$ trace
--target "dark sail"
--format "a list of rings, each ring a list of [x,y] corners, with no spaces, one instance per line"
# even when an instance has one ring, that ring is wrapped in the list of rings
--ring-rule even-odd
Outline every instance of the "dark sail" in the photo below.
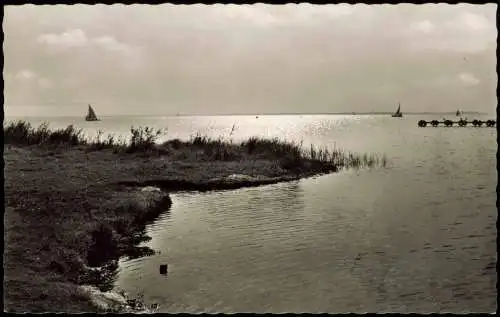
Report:
[[[393,114],[392,117],[402,117],[401,108],[400,104],[398,104],[398,107],[396,113]]]
[[[96,115],[95,112],[91,106],[89,104],[88,109],[88,113],[86,117],[85,118],[86,121],[99,121],[99,120]]]

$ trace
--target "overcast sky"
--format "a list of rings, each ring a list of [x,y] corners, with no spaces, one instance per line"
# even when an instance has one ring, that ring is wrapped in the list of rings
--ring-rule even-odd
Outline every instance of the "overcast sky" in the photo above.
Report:
[[[315,113],[357,111],[393,111],[399,101],[404,111],[452,111],[459,109],[493,113],[496,108],[496,5],[403,4],[399,5],[313,5],[307,4],[267,5],[140,5],[6,6],[3,25],[5,34],[4,51],[5,108],[7,115],[82,115],[88,103],[94,104],[98,114],[162,114],[280,113]]]

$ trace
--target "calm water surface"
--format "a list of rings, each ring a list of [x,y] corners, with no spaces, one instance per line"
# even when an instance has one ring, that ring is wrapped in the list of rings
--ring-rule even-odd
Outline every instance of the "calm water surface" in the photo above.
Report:
[[[55,128],[72,122],[92,135],[99,129],[118,134],[126,134],[131,126],[169,127],[167,138],[186,138],[197,132],[217,137],[231,137],[236,140],[255,135],[272,136],[361,152],[385,153],[390,163],[388,167],[350,171],[293,182],[255,188],[199,194],[173,194],[173,207],[147,229],[153,240],[146,244],[162,253],[154,256],[121,262],[120,273],[115,285],[132,293],[143,292],[147,301],[159,303],[163,312],[372,312],[379,311],[402,312],[492,312],[496,310],[496,162],[496,128],[418,128],[416,122],[421,119],[431,120],[437,116],[408,116],[398,119],[387,116],[260,116],[228,116],[224,117],[109,117],[98,123],[82,122],[81,118],[30,119],[35,124],[47,119]],[[169,263],[168,277],[159,275],[159,264]]]

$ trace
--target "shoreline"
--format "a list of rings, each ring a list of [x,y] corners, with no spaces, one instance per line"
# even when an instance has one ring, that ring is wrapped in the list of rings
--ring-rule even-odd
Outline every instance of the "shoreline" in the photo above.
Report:
[[[146,247],[137,247],[138,243],[145,241],[149,241],[150,237],[145,235],[146,225],[156,220],[161,214],[170,212],[172,205],[169,194],[180,192],[193,192],[198,193],[223,190],[231,190],[243,188],[255,187],[293,181],[320,175],[305,175],[302,177],[276,178],[251,181],[234,181],[226,183],[218,182],[219,186],[210,184],[210,182],[200,184],[187,182],[182,185],[171,186],[172,180],[166,180],[167,185],[166,187],[170,189],[166,197],[169,201],[168,208],[156,214],[143,223],[143,227],[134,232],[127,233],[133,236],[140,233],[141,240],[127,245],[135,252],[120,254],[120,258],[124,257],[133,258],[148,256],[156,254],[156,251]],[[148,304],[141,299],[132,297],[124,291],[113,287],[107,290],[102,290],[95,285],[92,284],[88,285],[81,285],[80,289],[90,296],[90,301],[102,311],[121,313],[156,313],[159,307],[156,303]],[[119,184],[126,187],[154,193],[165,193],[165,186],[161,180],[139,183],[137,182]],[[114,273],[107,269],[107,265],[114,271],[113,260],[109,260],[104,264],[102,272],[104,275],[109,276]],[[156,207],[148,207],[147,210],[153,209]]]
[[[118,261],[121,257],[140,257],[154,254],[154,250],[137,245],[151,239],[145,235],[145,227],[164,212],[169,212],[172,204],[169,194],[178,191],[197,191],[226,190],[272,184],[336,172],[349,165],[340,165],[325,159],[326,154],[317,154],[311,149],[311,157],[299,156],[293,144],[258,139],[239,144],[200,138],[190,141],[171,140],[161,145],[149,145],[145,147],[119,145],[119,152],[114,144],[81,144],[70,138],[66,141],[40,144],[32,141],[33,135],[19,137],[10,131],[4,147],[5,175],[5,260],[4,267],[5,311],[10,312],[137,312],[146,309],[139,300],[111,292]],[[359,167],[366,158],[350,155],[344,159]],[[61,133],[48,136],[61,138]],[[367,161],[369,167],[377,162]],[[138,304],[136,308],[126,308]]]
[[[59,276],[59,280],[65,280],[66,286],[75,288],[74,293],[84,291],[81,295],[101,308],[93,307],[93,311],[109,311],[103,308],[108,305],[110,311],[116,311],[115,305],[128,302],[115,293],[111,297],[109,292],[113,289],[112,282],[116,268],[116,261],[122,257],[140,257],[154,254],[154,250],[144,247],[136,247],[139,243],[150,240],[144,233],[147,224],[153,221],[164,212],[169,212],[172,203],[169,194],[180,191],[204,192],[218,190],[228,190],[287,182],[321,174],[322,173],[306,173],[301,175],[295,174],[276,177],[245,177],[240,174],[233,174],[228,177],[217,178],[203,182],[188,180],[162,179],[138,181],[116,181],[94,187],[87,208],[94,209],[95,214],[92,222],[87,220],[87,227],[91,228],[83,235],[90,236],[98,236],[93,242],[87,241],[85,250],[78,255],[69,250],[59,258],[47,262],[48,268],[38,270],[38,275],[46,271]],[[45,153],[36,148],[30,149],[7,147],[5,152],[8,174],[16,172],[8,167],[13,155],[22,160],[28,156],[29,160],[46,158]],[[6,229],[10,226],[23,227],[21,223],[14,221],[9,221],[18,210],[15,206],[11,208],[11,192],[6,188],[6,200],[8,208],[6,212]],[[6,310],[10,312],[25,311],[15,309],[15,304],[9,302],[9,282],[6,286]],[[85,203],[85,198],[73,192],[64,192],[68,201],[81,200],[77,203]],[[89,265],[88,253],[109,254],[97,260],[95,264]],[[102,206],[102,211],[113,212],[114,216],[108,215],[104,216],[96,210],[100,202],[107,200]],[[88,311],[91,307],[82,310],[85,306],[77,305],[80,309],[73,310],[62,307],[63,311],[75,312]],[[125,230],[120,227],[127,220],[133,222]],[[28,169],[20,167],[25,177],[29,173]],[[13,262],[7,251],[6,262]],[[101,218],[107,218],[107,223],[102,225]],[[27,225],[21,231],[32,231]],[[118,311],[131,311],[123,306]],[[39,299],[45,299],[51,295],[47,293]],[[45,245],[30,249],[44,249]],[[45,309],[39,310],[35,307],[32,311],[41,312]],[[6,270],[6,279],[12,275]],[[12,177],[6,176],[7,184]],[[94,288],[81,288],[86,285]],[[109,249],[117,249],[110,253]],[[5,244],[9,244],[8,237]],[[87,261],[84,259],[87,252]]]

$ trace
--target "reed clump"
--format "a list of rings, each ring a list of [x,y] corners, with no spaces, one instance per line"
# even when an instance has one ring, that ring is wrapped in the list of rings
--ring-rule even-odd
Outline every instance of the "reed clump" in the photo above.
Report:
[[[29,122],[19,120],[16,122],[11,122],[4,126],[4,141],[6,144],[25,145],[69,145],[74,146],[88,144],[81,129],[76,129],[72,124],[63,129],[50,130],[47,123],[43,123],[37,128],[33,128]]]
[[[15,122],[10,122],[4,125],[4,143],[8,144],[29,146],[33,145],[44,146],[86,146],[89,151],[97,151],[107,149],[112,149],[115,153],[119,152],[132,153],[138,152],[157,151],[158,149],[156,142],[166,132],[161,129],[155,129],[148,127],[131,127],[130,132],[130,139],[126,141],[122,139],[117,139],[114,135],[110,134],[103,140],[103,132],[99,130],[97,136],[93,139],[89,140],[84,133],[82,129],[77,129],[72,125],[62,129],[49,129],[48,123],[43,123],[36,129],[28,122],[20,120]]]
[[[97,151],[111,148],[117,150],[126,146],[126,142],[123,139],[117,140],[113,134],[109,134],[106,139],[102,139],[103,134],[102,130],[99,130],[97,135],[93,141],[89,144],[89,150],[93,151]]]
[[[159,138],[167,132],[161,129],[154,130],[153,128],[147,127],[143,128],[143,127],[136,128],[132,127],[130,130],[131,135],[129,143],[126,146],[126,152],[131,153],[142,151],[149,151],[157,149],[156,143]]]

